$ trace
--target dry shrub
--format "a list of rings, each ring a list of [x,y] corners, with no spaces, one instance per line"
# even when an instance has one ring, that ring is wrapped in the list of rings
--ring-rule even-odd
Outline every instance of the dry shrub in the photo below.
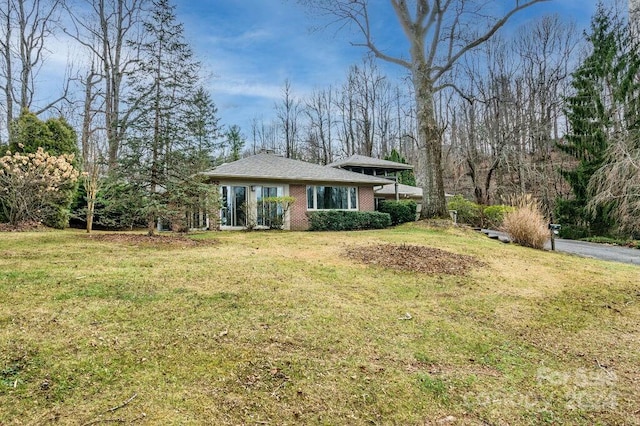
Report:
[[[549,237],[549,232],[547,224],[537,201],[530,196],[518,197],[513,203],[515,210],[505,215],[503,225],[504,230],[508,233],[514,243],[527,247],[538,249],[543,249],[545,243]]]

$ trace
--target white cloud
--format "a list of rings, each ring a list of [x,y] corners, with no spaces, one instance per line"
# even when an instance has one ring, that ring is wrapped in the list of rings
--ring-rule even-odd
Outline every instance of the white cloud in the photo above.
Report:
[[[277,85],[241,78],[242,79],[225,78],[213,82],[212,87],[215,94],[244,96],[247,97],[256,97],[276,100],[281,97],[281,87]]]
[[[233,46],[237,47],[250,45],[256,43],[261,43],[273,37],[273,33],[263,28],[256,28],[237,34],[232,34],[228,33],[224,34],[216,34],[203,37],[198,43],[204,45]]]

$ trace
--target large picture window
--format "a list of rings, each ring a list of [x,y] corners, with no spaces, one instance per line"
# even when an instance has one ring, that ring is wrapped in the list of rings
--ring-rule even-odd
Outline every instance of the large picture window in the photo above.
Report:
[[[357,188],[353,187],[310,186],[307,186],[307,208],[310,210],[358,210],[357,197]]]

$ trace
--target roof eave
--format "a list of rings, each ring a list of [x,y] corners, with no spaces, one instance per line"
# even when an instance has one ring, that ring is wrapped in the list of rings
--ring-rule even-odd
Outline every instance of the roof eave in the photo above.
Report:
[[[393,182],[387,179],[377,178],[380,180],[356,180],[342,179],[320,178],[299,178],[266,176],[234,175],[218,175],[210,173],[202,173],[209,180],[224,181],[224,180],[248,182],[252,181],[261,182],[276,182],[294,184],[314,184],[323,183],[348,184],[360,186],[377,186],[386,185]]]

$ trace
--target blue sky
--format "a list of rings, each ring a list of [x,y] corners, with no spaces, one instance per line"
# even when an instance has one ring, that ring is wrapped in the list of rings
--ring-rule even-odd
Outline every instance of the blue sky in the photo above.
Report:
[[[294,0],[174,0],[178,20],[184,24],[186,37],[204,66],[207,77],[206,84],[219,110],[219,116],[224,126],[239,125],[246,138],[250,135],[252,119],[257,118],[269,123],[275,116],[274,105],[281,99],[284,82],[289,79],[295,96],[304,97],[314,90],[343,83],[350,65],[360,63],[367,49],[352,46],[350,42],[356,40],[357,34],[346,31],[337,32],[335,27],[315,31],[311,30],[320,20]],[[552,0],[535,5],[515,16],[501,32],[507,38],[518,26],[547,14],[557,14],[575,21],[581,30],[587,26],[599,0]],[[375,7],[372,13],[372,23],[379,47],[390,53],[401,54],[405,52],[405,40],[387,0],[370,0]],[[46,87],[43,97],[35,102],[43,103],[61,90],[69,60],[76,60],[82,49],[69,49],[62,35],[56,44],[61,48],[50,51],[39,79]],[[407,74],[405,70],[395,65],[377,61],[380,70],[390,76],[399,78]],[[488,0],[494,4],[513,4],[514,0]]]
[[[245,136],[250,133],[250,123],[254,117],[269,122],[274,115],[273,106],[280,99],[285,80],[290,79],[294,95],[303,96],[314,90],[341,83],[351,65],[359,62],[366,52],[364,48],[352,47],[350,42],[356,36],[346,31],[336,33],[335,28],[313,31],[309,30],[319,22],[308,11],[293,0],[176,0],[178,19],[184,23],[186,35],[209,74],[209,87],[224,125],[239,124]],[[580,28],[585,28],[596,7],[597,0],[554,0],[535,5],[515,18],[506,32],[541,15],[555,13],[575,20]],[[403,37],[397,30],[397,21],[386,0],[372,0],[378,6],[372,20],[382,48],[391,49],[398,46],[402,49]],[[380,69],[399,76],[402,71],[398,66],[378,62]]]

